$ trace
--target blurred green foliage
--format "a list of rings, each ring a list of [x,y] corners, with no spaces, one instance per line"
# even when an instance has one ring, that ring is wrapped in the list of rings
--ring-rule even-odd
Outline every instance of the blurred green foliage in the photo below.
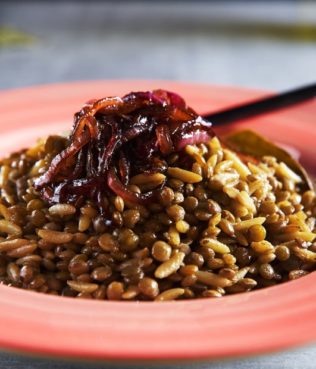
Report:
[[[26,33],[20,31],[14,28],[5,26],[0,26],[0,47],[14,46],[17,45],[26,45],[31,44],[35,42],[35,38],[32,36]]]
[[[250,22],[246,24],[226,24],[222,27],[219,26],[218,29],[231,34],[232,35],[239,35],[244,37],[248,37],[275,38],[291,41],[314,42],[316,41],[316,25],[312,24],[304,23],[284,24],[270,23],[254,23]]]

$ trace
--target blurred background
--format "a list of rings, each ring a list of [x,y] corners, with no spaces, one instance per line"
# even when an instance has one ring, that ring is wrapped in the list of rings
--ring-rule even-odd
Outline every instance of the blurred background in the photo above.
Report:
[[[0,1],[0,89],[5,89],[40,84],[79,80],[112,79],[166,79],[241,86],[275,90],[279,90],[314,81],[316,76],[316,1],[133,1],[13,1]]]

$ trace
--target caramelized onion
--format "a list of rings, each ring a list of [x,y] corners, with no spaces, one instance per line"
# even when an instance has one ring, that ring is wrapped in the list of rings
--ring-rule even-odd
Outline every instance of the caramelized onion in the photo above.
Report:
[[[47,171],[35,181],[35,188],[39,191],[44,199],[50,203],[66,202],[71,203],[77,203],[83,199],[94,201],[102,208],[103,198],[113,192],[129,202],[139,204],[146,204],[154,200],[157,191],[151,191],[144,193],[135,193],[128,189],[129,176],[144,172],[167,171],[167,166],[165,158],[173,152],[183,150],[187,144],[196,144],[208,141],[214,134],[210,123],[203,120],[200,116],[187,106],[184,100],[177,94],[162,90],[155,90],[146,92],[133,92],[123,97],[110,97],[97,100],[91,100],[85,104],[81,111],[75,114],[74,127],[69,139],[69,145],[53,159]]]
[[[130,190],[124,185],[122,184],[115,173],[115,169],[111,168],[108,173],[107,179],[107,183],[110,189],[117,195],[122,197],[127,202],[145,205],[152,201],[152,200],[155,196],[155,192],[153,191],[148,192],[144,194],[137,193]]]
[[[175,143],[175,149],[176,151],[180,151],[185,148],[186,145],[192,145],[196,144],[209,142],[212,137],[207,131],[196,130],[185,134],[184,133],[180,140],[179,138]]]

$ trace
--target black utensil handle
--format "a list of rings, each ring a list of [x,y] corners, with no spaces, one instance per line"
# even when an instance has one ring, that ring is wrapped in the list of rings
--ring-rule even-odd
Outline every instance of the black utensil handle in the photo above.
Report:
[[[203,115],[204,118],[212,122],[214,126],[226,124],[261,114],[267,112],[279,109],[302,102],[315,97],[316,95],[316,83],[296,89],[290,91],[256,100],[249,103],[242,104],[231,108],[222,110],[214,113]]]

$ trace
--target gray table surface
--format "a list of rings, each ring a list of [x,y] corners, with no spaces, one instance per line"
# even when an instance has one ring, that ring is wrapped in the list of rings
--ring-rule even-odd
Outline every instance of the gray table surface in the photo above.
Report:
[[[306,348],[297,349],[281,353],[270,355],[244,359],[207,362],[194,363],[156,364],[145,365],[133,364],[118,365],[103,363],[72,362],[63,360],[34,358],[30,357],[6,353],[0,353],[0,368],[13,369],[136,369],[140,368],[167,369],[315,369],[315,350],[311,347],[304,347]]]
[[[315,80],[316,44],[315,30],[316,24],[316,2],[206,2],[115,2],[72,2],[0,1],[0,26],[8,26],[30,35],[33,41],[28,44],[0,46],[0,90],[39,84],[78,80],[101,79],[159,79],[180,80],[281,90]],[[188,363],[188,368],[195,369],[299,369],[315,369],[316,351],[314,345],[287,352],[254,358],[210,363]],[[8,353],[0,353],[0,368],[51,369],[79,369],[88,367],[85,363],[66,362],[50,359],[40,359]],[[91,368],[113,368],[107,364],[91,364]],[[184,365],[164,365],[165,368],[180,368]]]

